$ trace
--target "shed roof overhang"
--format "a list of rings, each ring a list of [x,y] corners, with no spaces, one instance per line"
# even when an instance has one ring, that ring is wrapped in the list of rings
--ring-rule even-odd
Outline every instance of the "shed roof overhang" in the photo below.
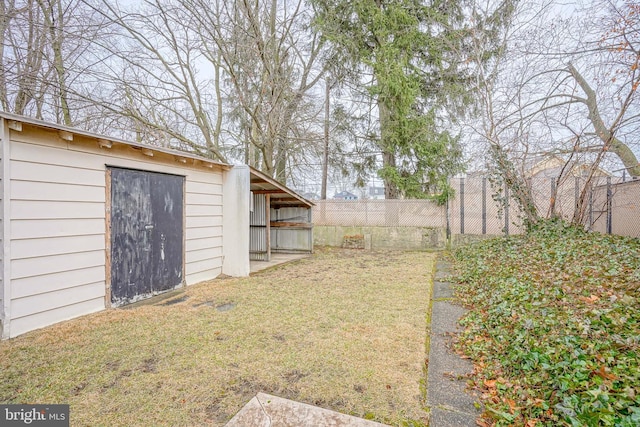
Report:
[[[290,207],[304,207],[310,209],[315,204],[304,198],[294,191],[270,177],[250,166],[250,189],[255,194],[270,194],[270,206],[276,209]]]
[[[146,156],[153,156],[154,152],[161,153],[174,156],[177,162],[185,163],[189,160],[195,164],[199,164],[210,167],[216,166],[226,170],[232,169],[232,165],[211,159],[192,153],[164,147],[140,143],[132,142],[121,139],[98,134],[92,132],[32,118],[4,112],[0,112],[0,118],[7,120],[9,128],[18,131],[22,130],[22,124],[58,131],[61,138],[69,141],[73,141],[74,135],[81,136],[86,138],[95,139],[100,147],[105,148],[109,148],[114,144],[119,144],[128,146],[136,150],[141,150]]]

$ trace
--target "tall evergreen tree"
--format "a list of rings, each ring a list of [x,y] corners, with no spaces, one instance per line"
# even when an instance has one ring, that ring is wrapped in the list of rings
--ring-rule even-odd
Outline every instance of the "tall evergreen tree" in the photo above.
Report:
[[[351,76],[363,82],[363,75],[372,75],[368,90],[377,105],[379,124],[379,135],[376,142],[383,156],[383,166],[378,175],[385,181],[385,198],[412,197],[425,197],[434,193],[446,194],[449,190],[447,178],[462,170],[461,151],[458,139],[442,127],[442,117],[451,117],[451,108],[445,114],[445,106],[458,108],[465,105],[467,77],[461,56],[466,35],[462,5],[457,0],[438,0],[427,2],[420,0],[315,0],[316,28],[334,49],[338,64],[351,70]]]

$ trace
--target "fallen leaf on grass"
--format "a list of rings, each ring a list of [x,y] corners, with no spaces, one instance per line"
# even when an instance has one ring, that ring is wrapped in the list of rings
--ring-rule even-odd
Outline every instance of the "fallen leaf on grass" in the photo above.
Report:
[[[506,398],[505,401],[509,406],[511,415],[512,414],[514,414],[514,412],[521,409],[520,407],[516,406],[516,405],[515,401],[509,398]]]
[[[588,297],[579,297],[580,300],[587,303],[592,304],[600,299],[598,296],[592,294]]]
[[[496,386],[496,380],[486,380],[485,379],[484,384],[487,388],[495,388]]]
[[[594,373],[604,379],[614,380],[618,378],[616,375],[609,372],[607,372],[607,368],[605,366],[601,366],[597,371],[594,371]]]

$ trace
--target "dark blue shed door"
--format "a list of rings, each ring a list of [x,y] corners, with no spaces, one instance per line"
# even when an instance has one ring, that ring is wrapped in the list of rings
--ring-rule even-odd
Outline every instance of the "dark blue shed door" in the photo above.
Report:
[[[109,170],[111,177],[111,302],[114,307],[139,300],[177,287],[183,283],[183,201],[184,177],[151,172],[111,167]]]

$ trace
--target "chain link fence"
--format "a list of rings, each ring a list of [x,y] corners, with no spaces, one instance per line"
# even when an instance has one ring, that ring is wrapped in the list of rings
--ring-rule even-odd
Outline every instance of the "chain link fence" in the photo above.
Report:
[[[426,200],[318,200],[313,210],[314,225],[446,228],[449,235],[505,235],[522,233],[524,229],[519,206],[503,186],[494,184],[486,177],[474,176],[461,178],[454,178],[449,182],[455,190],[455,197],[444,206],[439,206],[435,202]],[[588,230],[633,237],[640,237],[640,180],[625,182],[620,178],[602,176],[594,178],[589,187],[585,178],[570,176],[560,180],[555,177],[535,177],[528,180],[538,214],[545,218],[558,217],[571,221],[576,217]]]
[[[640,180],[614,183],[610,180],[603,185],[596,186],[593,191],[592,198],[591,209],[589,213],[589,229],[608,234],[613,234],[640,238]]]

